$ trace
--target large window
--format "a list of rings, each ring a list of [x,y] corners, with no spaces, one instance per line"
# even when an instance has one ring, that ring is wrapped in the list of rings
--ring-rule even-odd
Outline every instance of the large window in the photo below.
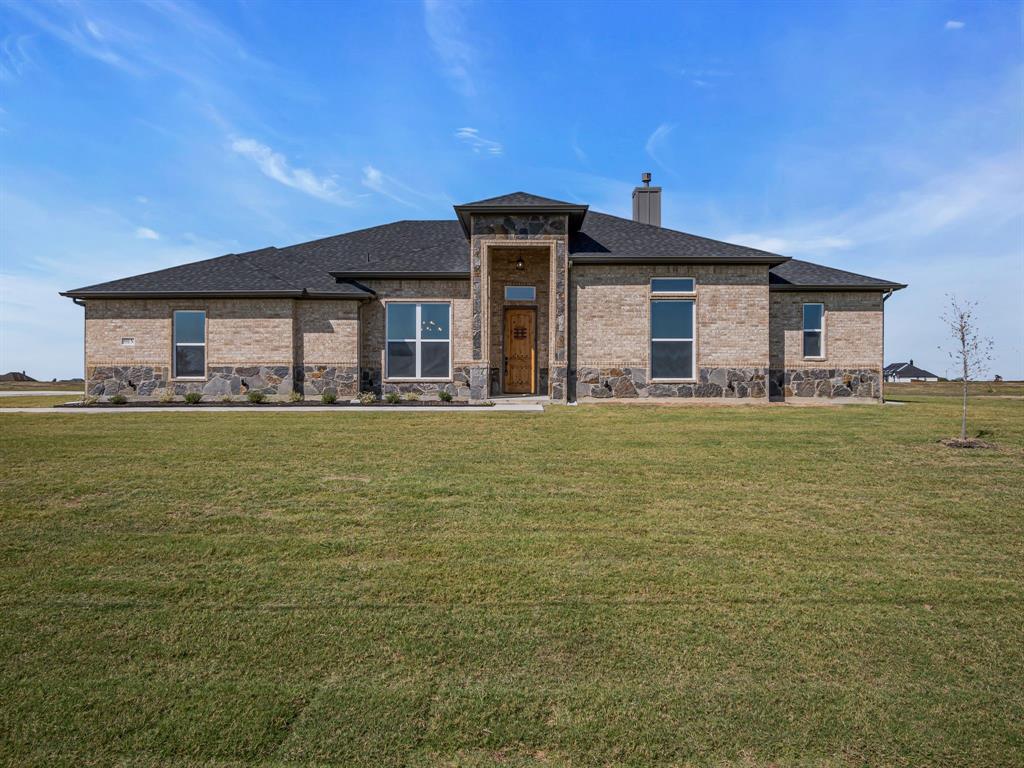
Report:
[[[202,311],[190,311],[174,311],[173,316],[174,378],[206,378],[206,313]]]
[[[426,303],[420,304],[395,302],[387,304],[387,345],[386,376],[391,379],[449,379],[451,374],[450,355],[451,336],[450,329],[450,303]]]
[[[652,379],[675,380],[688,380],[694,378],[694,310],[695,302],[691,300],[656,300],[651,300],[651,375]]]
[[[824,358],[824,305],[820,303],[809,303],[803,305],[803,357],[808,358]]]

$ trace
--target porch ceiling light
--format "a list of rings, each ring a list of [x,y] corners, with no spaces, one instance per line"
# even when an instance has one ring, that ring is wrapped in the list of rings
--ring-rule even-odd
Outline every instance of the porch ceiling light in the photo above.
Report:
[[[522,256],[519,256],[515,263],[515,270],[520,271],[524,271],[525,267],[525,264]]]

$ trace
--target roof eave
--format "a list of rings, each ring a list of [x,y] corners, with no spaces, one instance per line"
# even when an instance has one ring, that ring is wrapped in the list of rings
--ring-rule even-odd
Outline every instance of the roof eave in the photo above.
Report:
[[[299,290],[283,291],[279,290],[257,291],[250,290],[244,291],[90,291],[76,290],[59,292],[60,296],[76,299],[165,299],[214,298],[324,298],[353,299],[368,298],[374,293],[368,289],[361,289],[367,292],[366,296],[342,294],[343,293]]]
[[[886,283],[880,284],[850,284],[846,285],[826,284],[803,284],[773,283],[769,285],[772,290],[787,291],[890,291],[901,290],[909,286],[905,284]]]
[[[753,264],[778,265],[790,260],[790,257],[774,255],[756,256],[730,256],[710,257],[670,256],[660,257],[656,256],[642,257],[570,255],[569,259],[574,264],[598,265],[603,264],[611,265],[634,264],[716,264],[720,263],[741,264]]]
[[[329,272],[330,275],[340,282],[350,280],[375,279],[469,279],[470,273],[466,271],[375,271],[373,272]]]

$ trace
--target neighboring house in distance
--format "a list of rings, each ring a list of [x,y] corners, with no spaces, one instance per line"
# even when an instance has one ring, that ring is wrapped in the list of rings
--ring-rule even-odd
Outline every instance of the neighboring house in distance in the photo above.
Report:
[[[891,363],[883,370],[885,381],[899,383],[923,381],[928,382],[937,382],[939,377],[932,373],[915,366],[912,359],[908,362]]]
[[[520,192],[457,206],[453,220],[400,221],[288,247],[233,254],[65,292],[85,308],[86,389],[90,394],[154,396],[169,388],[217,396],[257,389],[271,394],[336,392],[345,398],[364,390],[435,395],[443,388],[459,399],[479,401],[501,394],[547,394],[555,403],[588,398],[789,397],[881,397],[884,299],[903,285],[660,227],[661,188],[645,185],[634,190],[632,220],[592,211],[587,206]]]

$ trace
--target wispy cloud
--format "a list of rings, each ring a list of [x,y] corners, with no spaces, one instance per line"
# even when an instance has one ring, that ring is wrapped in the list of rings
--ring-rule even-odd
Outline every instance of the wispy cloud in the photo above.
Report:
[[[455,0],[424,0],[424,24],[433,48],[440,60],[446,74],[462,94],[468,97],[475,96],[477,91],[472,73],[478,69],[478,57],[466,31],[464,4]]]
[[[944,27],[947,30],[957,30],[961,29],[965,27],[965,22],[958,20],[946,20]]]
[[[31,35],[24,34],[18,35],[12,34],[5,37],[0,44],[0,81],[11,81],[21,77],[23,73],[34,64],[30,53]]]
[[[666,123],[661,123],[649,136],[645,144],[645,151],[652,159],[660,165],[664,165],[660,159],[659,154],[665,142],[674,129],[674,125]]]
[[[726,240],[791,255],[812,255],[858,247],[895,247],[896,243],[918,240],[939,235],[946,229],[983,218],[986,226],[993,227],[1024,217],[1024,177],[1017,155],[994,157],[965,169],[935,177],[922,186],[906,190],[890,199],[869,202],[836,215],[789,225],[770,233],[738,232],[727,235]]]
[[[802,238],[798,235],[782,236],[751,232],[729,234],[725,240],[766,251],[788,255],[821,254],[838,249],[846,249],[853,245],[852,241],[843,237],[831,236],[813,236]]]
[[[253,139],[247,138],[233,138],[230,147],[234,152],[253,161],[264,175],[286,186],[296,189],[321,200],[341,205],[348,205],[352,202],[342,191],[334,179],[327,176],[319,176],[309,169],[292,167],[284,155]]]
[[[136,238],[146,240],[158,240],[161,236],[154,230],[147,227],[138,227],[135,231]]]
[[[140,74],[140,67],[120,53],[112,42],[101,30],[96,21],[88,16],[85,7],[80,5],[53,5],[29,3],[11,3],[7,8],[18,13],[40,30],[61,41],[81,55],[97,60],[133,74]],[[115,40],[127,40],[131,36],[118,33],[111,27],[111,37]]]
[[[495,156],[502,155],[504,150],[503,146],[500,142],[485,138],[480,135],[478,129],[470,127],[459,128],[455,133],[455,136],[472,148],[475,153],[484,153]]]

